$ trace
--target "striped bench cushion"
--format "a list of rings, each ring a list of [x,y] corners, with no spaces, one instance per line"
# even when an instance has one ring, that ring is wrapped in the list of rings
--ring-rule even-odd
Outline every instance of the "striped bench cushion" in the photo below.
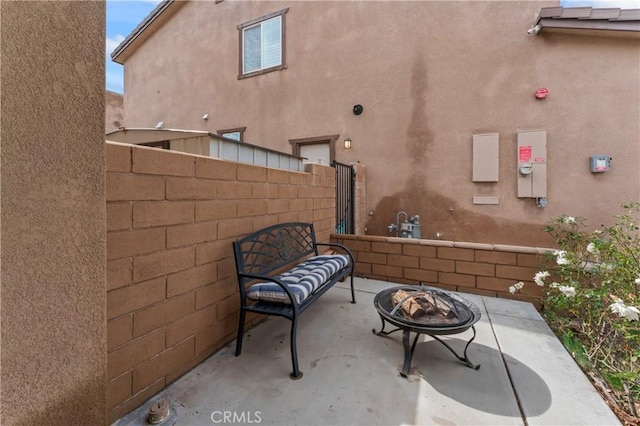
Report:
[[[304,262],[295,266],[294,268],[274,277],[279,279],[286,284],[293,294],[298,304],[302,303],[308,297],[338,271],[344,268],[348,265],[348,257],[345,255],[320,255],[308,259]],[[276,302],[290,304],[291,302],[289,298],[283,289],[275,283],[265,282],[253,284],[247,291],[247,297],[255,301],[261,301]]]

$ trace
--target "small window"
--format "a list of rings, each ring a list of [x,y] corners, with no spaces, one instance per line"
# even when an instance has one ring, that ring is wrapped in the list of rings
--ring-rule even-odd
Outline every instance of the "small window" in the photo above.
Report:
[[[282,10],[260,18],[248,22],[238,26],[240,33],[240,67],[239,78],[244,78],[263,73],[286,68],[284,42],[285,15],[288,9]]]
[[[239,133],[241,132],[227,132],[222,134],[222,136],[226,138],[231,139],[238,141],[240,141],[241,134]]]
[[[225,138],[235,140],[239,142],[243,142],[244,140],[244,132],[246,129],[246,127],[242,127],[238,128],[228,129],[223,130],[219,130],[217,133],[221,136]]]

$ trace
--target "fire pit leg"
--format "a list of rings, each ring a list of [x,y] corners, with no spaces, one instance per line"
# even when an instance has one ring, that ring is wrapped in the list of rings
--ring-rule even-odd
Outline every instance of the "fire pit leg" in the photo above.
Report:
[[[444,345],[458,360],[462,362],[470,368],[477,370],[480,368],[480,365],[474,365],[468,358],[467,354],[467,350],[470,344],[476,337],[476,333],[475,326],[472,326],[473,335],[471,339],[466,343],[463,354],[463,357],[459,356],[447,343],[436,336],[431,334],[431,338],[432,337]]]
[[[401,377],[407,378],[410,370],[413,355],[419,335],[419,333],[416,333],[413,343],[409,346],[410,335],[410,331],[407,329],[403,329],[403,336],[404,358],[403,367],[400,373]]]
[[[400,328],[396,328],[390,331],[386,332],[384,330],[386,323],[384,318],[381,314],[380,316],[382,323],[382,327],[380,331],[376,331],[374,327],[374,329],[372,329],[372,333],[377,335],[381,335],[386,336],[396,331],[400,330]]]

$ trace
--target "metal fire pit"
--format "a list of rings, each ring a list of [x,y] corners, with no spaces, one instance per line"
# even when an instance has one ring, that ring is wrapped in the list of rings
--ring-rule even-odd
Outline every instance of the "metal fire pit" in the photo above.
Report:
[[[374,299],[374,304],[382,321],[382,327],[380,331],[372,330],[373,334],[385,336],[402,329],[403,333],[404,361],[400,375],[406,378],[409,373],[412,358],[419,335],[426,334],[443,344],[456,358],[470,368],[479,369],[480,365],[475,365],[467,358],[467,349],[476,336],[474,324],[478,322],[481,316],[481,312],[476,305],[454,293],[445,291],[436,287],[422,286],[402,286],[386,289],[377,294]],[[392,302],[392,297],[399,289],[411,297],[419,296],[423,293],[428,293],[439,298],[452,308],[453,315],[444,316],[436,314],[432,315],[423,315],[413,319],[402,313],[402,304],[410,298],[406,297],[397,303]],[[471,328],[473,332],[473,336],[465,345],[463,357],[437,336],[461,333]],[[384,329],[387,322],[398,327],[385,333]],[[409,341],[411,332],[417,333],[411,345]]]

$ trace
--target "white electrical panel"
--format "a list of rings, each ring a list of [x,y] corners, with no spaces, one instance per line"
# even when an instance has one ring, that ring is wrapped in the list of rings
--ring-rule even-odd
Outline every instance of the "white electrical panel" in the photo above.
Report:
[[[589,160],[590,162],[590,171],[593,173],[598,173],[607,172],[610,170],[610,166],[611,158],[607,155],[598,155],[594,156],[591,156]]]
[[[542,198],[547,197],[547,136],[546,131],[542,130],[536,131],[521,131],[517,133],[517,196],[523,198]]]
[[[499,173],[499,133],[492,133],[490,134],[481,134],[473,135],[473,154],[472,158],[473,162],[472,177],[472,182],[497,182]]]

